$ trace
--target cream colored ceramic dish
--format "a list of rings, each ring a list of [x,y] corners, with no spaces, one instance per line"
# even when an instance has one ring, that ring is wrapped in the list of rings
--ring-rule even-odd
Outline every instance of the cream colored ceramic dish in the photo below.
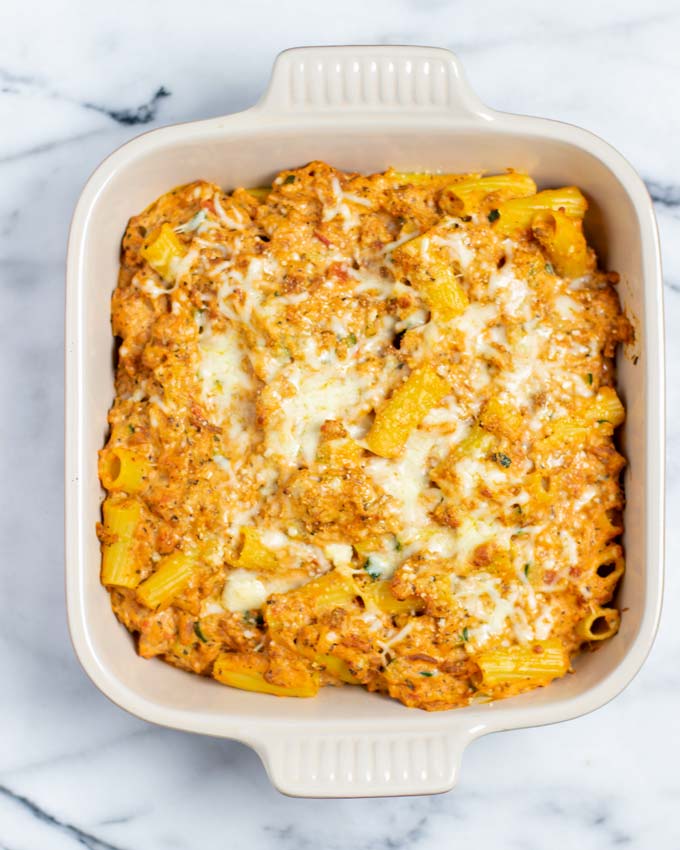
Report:
[[[455,56],[442,49],[403,47],[342,47],[293,49],[278,57],[268,92],[257,106],[241,114],[157,130],[132,141],[105,160],[86,185],[74,215],[68,253],[66,350],[66,563],[69,622],[76,653],[89,676],[111,700],[142,718],[171,727],[244,741],[258,751],[274,784],[285,793],[307,796],[351,796],[435,793],[453,787],[464,746],[483,733],[561,721],[598,708],[622,690],[637,672],[653,642],[661,605],[663,541],[663,454],[664,436],[662,283],[656,226],[650,199],[640,178],[615,150],[583,130],[555,122],[498,113],[484,107],[467,87]],[[107,429],[106,414],[114,393],[110,333],[110,296],[116,281],[120,238],[129,216],[170,187],[201,177],[227,187],[266,184],[279,169],[321,158],[343,169],[371,172],[391,165],[403,171],[499,171],[510,165],[530,173],[543,185],[578,184],[590,198],[589,236],[605,266],[621,271],[620,297],[637,330],[636,347],[620,357],[618,389],[628,409],[623,448],[627,457],[625,535],[627,568],[619,603],[625,612],[619,634],[596,652],[579,659],[576,673],[544,689],[499,703],[428,715],[358,689],[328,689],[315,700],[283,700],[235,690],[135,656],[127,633],[110,614],[108,596],[99,581],[100,552],[94,529],[102,497],[95,463]]]

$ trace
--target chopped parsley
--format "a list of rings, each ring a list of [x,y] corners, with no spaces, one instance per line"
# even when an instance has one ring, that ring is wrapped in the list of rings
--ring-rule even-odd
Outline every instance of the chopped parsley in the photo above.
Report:
[[[528,577],[529,572],[530,568],[530,563],[526,563],[523,569],[525,577]]]
[[[128,427],[130,434],[134,434],[135,432],[135,428],[133,425],[129,424]]]
[[[357,338],[356,336],[352,331],[347,338],[347,339],[350,345],[356,345],[357,343]]]
[[[431,671],[419,671],[419,674],[424,677],[432,677],[436,674],[435,673]]]
[[[203,644],[208,642],[208,640],[205,636],[201,628],[199,620],[195,620],[193,626],[194,632],[201,642],[202,640]]]
[[[399,539],[395,537],[395,547],[396,551],[402,551],[403,547],[403,545]]]
[[[488,214],[487,219],[492,223],[496,221],[500,218],[500,213],[498,209],[492,209]]]
[[[593,381],[593,377],[592,373],[588,373],[586,379],[588,384],[591,385],[592,385]]]
[[[545,271],[549,273],[550,274],[555,274],[555,270],[553,266],[549,261],[545,265]]]
[[[376,580],[380,578],[382,574],[382,571],[379,564],[370,555],[364,563],[363,566],[364,569],[373,580]]]
[[[295,175],[289,173],[283,181],[283,185],[288,185],[294,183],[296,179]]]
[[[512,461],[507,455],[501,452],[497,452],[492,454],[492,459],[503,467],[506,468],[511,465]]]
[[[468,627],[464,627],[459,637],[460,643],[464,643],[469,641],[469,631]]]

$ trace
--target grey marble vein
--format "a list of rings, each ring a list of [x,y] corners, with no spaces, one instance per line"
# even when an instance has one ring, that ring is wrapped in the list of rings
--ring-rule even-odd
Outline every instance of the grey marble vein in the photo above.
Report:
[[[126,126],[134,126],[147,124],[155,120],[161,99],[171,97],[171,92],[161,85],[148,101],[131,108],[114,109],[94,103],[84,102],[83,107],[106,115],[119,124]]]
[[[77,105],[90,110],[106,115],[114,121],[125,126],[143,125],[155,120],[160,101],[171,96],[171,92],[163,85],[159,86],[147,101],[132,107],[115,108],[95,102],[86,101],[80,101],[61,92],[35,77],[19,75],[5,68],[0,68],[0,95],[35,96]]]
[[[7,787],[0,785],[0,795],[10,800],[30,814],[35,819],[71,837],[79,844],[90,850],[122,850],[122,848],[102,840],[90,833],[81,829],[70,823],[60,820],[39,806],[28,798],[12,791]]]
[[[39,155],[53,152],[57,148],[86,140],[103,132],[102,130],[94,130],[52,141],[48,141],[25,149],[4,155],[0,155],[0,166],[13,163],[20,160]]]
[[[680,184],[663,183],[652,180],[647,180],[646,184],[651,197],[654,203],[666,208],[675,209],[680,206]]]

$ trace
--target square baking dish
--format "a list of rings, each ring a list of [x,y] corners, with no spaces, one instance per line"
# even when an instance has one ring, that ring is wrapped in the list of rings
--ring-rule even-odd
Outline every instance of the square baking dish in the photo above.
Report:
[[[74,214],[68,252],[66,327],[66,575],[69,625],[75,650],[89,677],[111,700],[139,717],[169,727],[242,741],[257,750],[274,785],[285,793],[306,797],[428,794],[453,788],[464,748],[472,739],[490,732],[556,722],[581,715],[605,704],[628,684],[645,659],[655,635],[662,597],[664,424],[662,286],[658,240],[651,201],[640,178],[622,156],[597,137],[567,124],[494,112],[481,104],[466,84],[456,57],[444,49],[409,47],[328,47],[289,50],[277,58],[268,92],[255,107],[239,114],[155,130],[132,141],[108,157],[86,184]],[[578,658],[575,673],[545,688],[501,702],[430,714],[357,688],[326,688],[313,700],[287,700],[239,691],[136,655],[129,635],[111,613],[108,593],[99,583],[100,553],[95,531],[103,495],[97,476],[97,451],[104,442],[113,390],[110,296],[116,284],[121,237],[129,217],[172,186],[203,178],[227,187],[267,184],[277,171],[321,158],[341,169],[369,172],[392,166],[403,171],[527,170],[542,187],[578,184],[589,198],[588,233],[604,265],[621,273],[620,298],[636,330],[636,344],[619,358],[618,388],[629,411],[621,442],[627,457],[625,531],[627,570],[618,601],[624,612],[620,632],[598,650]]]

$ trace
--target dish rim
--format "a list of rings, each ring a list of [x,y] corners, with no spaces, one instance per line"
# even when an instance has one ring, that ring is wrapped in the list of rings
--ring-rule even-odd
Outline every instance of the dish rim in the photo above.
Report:
[[[75,208],[68,246],[66,317],[66,530],[66,589],[70,635],[78,659],[91,680],[113,702],[142,719],[175,729],[237,739],[255,748],[277,786],[288,793],[308,795],[320,790],[323,796],[354,796],[372,794],[432,793],[452,788],[461,752],[472,739],[489,732],[543,725],[577,717],[599,708],[620,693],[636,675],[650,651],[658,626],[662,602],[664,541],[664,395],[663,298],[659,242],[652,203],[643,182],[622,155],[593,133],[561,122],[494,111],[483,105],[468,87],[456,56],[442,48],[348,46],[288,49],[277,58],[268,91],[255,106],[243,112],[149,131],[124,144],[107,157],[89,178]],[[79,338],[83,291],[85,236],[90,218],[103,188],[138,156],[199,136],[203,142],[237,132],[280,129],[294,116],[295,122],[317,124],[331,113],[339,126],[379,120],[385,126],[419,120],[426,128],[440,127],[453,131],[483,126],[501,136],[506,132],[563,141],[591,154],[613,173],[626,192],[638,217],[644,282],[645,322],[645,407],[648,425],[646,484],[646,601],[637,635],[616,668],[595,685],[576,696],[544,705],[495,704],[495,712],[471,711],[462,717],[457,711],[439,713],[440,720],[423,722],[423,733],[398,732],[396,720],[383,735],[391,747],[396,736],[443,736],[453,753],[438,776],[419,786],[411,776],[403,782],[331,783],[328,789],[306,777],[295,783],[282,762],[286,754],[275,739],[279,730],[296,725],[290,720],[274,721],[236,715],[223,716],[157,705],[135,693],[101,664],[89,633],[81,589],[83,570],[83,487],[80,481],[78,442],[84,418],[81,360],[83,353]],[[345,71],[349,62],[364,61],[370,62],[417,62],[443,63],[450,82],[442,102],[422,105],[400,103],[398,89],[396,102],[361,103],[345,110],[330,102],[330,87],[318,104],[296,99],[295,74],[303,67],[302,78],[314,81],[314,71],[324,65],[324,81],[328,83],[328,68],[337,65]],[[348,718],[332,730],[335,736],[382,736],[374,729],[364,733],[366,722]],[[330,733],[315,728],[311,733],[328,739]]]

